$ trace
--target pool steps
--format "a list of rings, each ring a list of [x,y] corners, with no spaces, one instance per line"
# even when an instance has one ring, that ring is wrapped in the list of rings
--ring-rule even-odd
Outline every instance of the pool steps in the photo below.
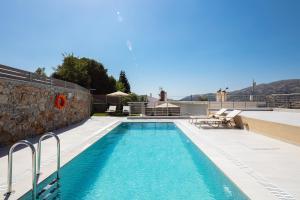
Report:
[[[57,196],[56,192],[58,191],[59,187],[59,179],[56,178],[54,179],[47,185],[40,190],[36,197],[38,198],[36,199],[43,199],[43,200],[55,198],[53,196],[55,193]]]

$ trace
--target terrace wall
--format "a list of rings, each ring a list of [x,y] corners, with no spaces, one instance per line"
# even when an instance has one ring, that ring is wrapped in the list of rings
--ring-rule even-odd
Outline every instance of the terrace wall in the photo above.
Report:
[[[235,118],[235,122],[238,127],[254,132],[285,141],[293,144],[300,145],[300,127],[282,123],[280,123],[269,121],[253,118],[242,116],[238,116]]]
[[[77,88],[69,88],[50,85],[33,82],[24,81],[0,78],[0,145],[10,144],[18,140],[37,135],[60,128],[82,121],[90,116],[91,96],[88,90],[85,90]],[[55,97],[59,94],[64,94],[67,98],[66,107],[60,110],[55,107]]]

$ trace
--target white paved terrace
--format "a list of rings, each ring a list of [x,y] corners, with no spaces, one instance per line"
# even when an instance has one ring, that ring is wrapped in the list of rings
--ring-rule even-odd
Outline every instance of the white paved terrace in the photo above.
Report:
[[[244,116],[249,118],[253,118],[265,121],[273,122],[278,123],[291,125],[296,126],[300,126],[300,112],[293,112],[275,111],[244,111],[239,115]]]
[[[300,147],[278,140],[269,137],[244,130],[232,129],[200,129],[190,124],[187,121],[179,120],[178,125],[188,136],[214,163],[242,189],[252,199],[300,199]]]

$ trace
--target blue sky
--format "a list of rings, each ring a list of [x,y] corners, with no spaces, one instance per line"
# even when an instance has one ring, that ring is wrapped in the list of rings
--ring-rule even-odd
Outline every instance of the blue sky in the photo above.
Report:
[[[264,83],[283,79],[300,78],[300,0],[186,0],[182,1],[170,0],[54,0],[1,0],[0,5],[0,63],[28,70],[33,71],[39,66],[46,67],[48,75],[52,73],[52,69],[62,62],[62,53],[73,53],[77,56],[93,58],[103,63],[111,75],[118,76],[120,70],[125,70],[130,81],[133,91],[141,94],[158,93],[159,87],[163,87],[168,93],[168,97],[178,97],[198,93],[213,92],[220,88],[228,86],[230,90],[239,89],[250,85],[253,78],[259,83]]]

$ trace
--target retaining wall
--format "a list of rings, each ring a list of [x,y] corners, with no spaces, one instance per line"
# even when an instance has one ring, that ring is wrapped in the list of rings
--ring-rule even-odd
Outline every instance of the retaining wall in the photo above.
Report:
[[[10,144],[18,140],[27,138],[28,137],[42,134],[49,131],[68,126],[86,119],[90,116],[91,96],[88,90],[71,89],[60,87],[30,82],[6,79],[0,78],[0,145],[5,145]],[[66,106],[60,110],[55,107],[55,98],[57,94],[62,94],[66,96],[67,100]]]
[[[238,127],[242,128],[261,134],[274,138],[282,140],[293,144],[300,145],[300,126],[295,126],[287,124],[269,121],[253,118],[242,116],[237,116],[235,119],[235,123],[236,123]]]

